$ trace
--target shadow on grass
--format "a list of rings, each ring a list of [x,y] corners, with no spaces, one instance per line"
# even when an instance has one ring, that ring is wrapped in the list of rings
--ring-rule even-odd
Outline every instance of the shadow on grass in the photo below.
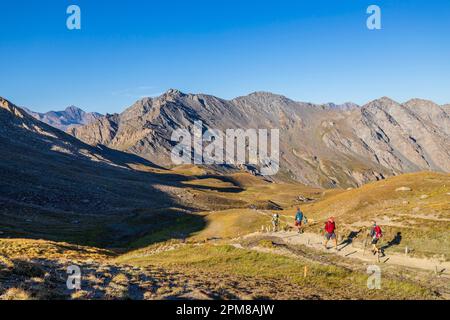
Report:
[[[197,283],[191,286],[186,286],[184,276],[177,273],[160,270],[145,270],[91,262],[85,262],[79,264],[68,262],[63,263],[55,260],[41,258],[28,260],[20,259],[10,259],[7,266],[0,264],[0,299],[11,300],[66,300],[70,299],[85,300],[142,300],[146,298],[158,297],[167,300],[228,299],[240,299],[233,293],[234,289],[212,287],[208,290],[209,283],[205,278],[205,283]],[[67,285],[75,285],[77,280],[72,272],[68,273],[68,268],[71,264],[79,267],[79,289]]]
[[[397,232],[397,233],[392,240],[391,240],[387,243],[381,247],[381,251],[382,249],[383,251],[391,247],[400,245],[400,244],[402,240],[402,234],[401,232]]]
[[[100,146],[92,147],[61,131],[38,121],[25,114],[23,118],[16,117],[10,112],[0,109],[0,120],[4,120],[4,131],[7,135],[0,133],[0,238],[18,238],[41,239],[83,245],[96,246],[100,248],[144,246],[173,239],[181,240],[203,229],[206,224],[203,217],[194,214],[201,209],[194,203],[188,205],[171,191],[188,188],[199,191],[217,191],[224,195],[244,191],[238,185],[226,177],[218,175],[200,176],[185,176],[168,171],[138,156]],[[189,180],[214,178],[233,185],[222,188],[214,186],[188,184]],[[137,164],[156,169],[149,172],[132,169]]]
[[[0,238],[7,238],[45,240],[68,243],[70,245],[89,246],[123,252],[170,240],[183,240],[193,234],[202,230],[206,227],[206,222],[203,216],[182,209],[174,208],[153,210],[147,209],[135,209],[130,211],[106,214],[99,213],[94,215],[74,214],[61,215],[61,220],[53,215],[49,216],[45,211],[33,212],[39,215],[39,219],[30,221],[22,217],[11,215],[9,209],[6,215],[2,211],[9,208],[4,206],[0,210],[0,218],[2,222],[0,229],[2,233]],[[77,224],[70,223],[72,219],[77,219]],[[84,249],[80,247],[80,254]],[[17,208],[12,205],[11,209]]]
[[[345,240],[342,241],[338,246],[345,245],[339,249],[341,250],[350,245],[353,243],[354,239],[358,237],[358,236],[362,231],[363,230],[360,230],[356,231],[351,231]]]
[[[68,273],[68,264],[63,264],[54,260],[42,259],[31,260],[13,259],[8,267],[0,268],[0,278],[3,284],[0,290],[3,299],[14,300],[18,299],[59,300],[71,299],[118,300],[143,300],[145,292],[155,290],[152,286],[156,279],[119,267],[85,263],[78,265],[80,272],[80,290],[69,288],[68,284],[75,284],[76,280],[70,277],[73,273]],[[135,280],[142,280],[142,284]]]

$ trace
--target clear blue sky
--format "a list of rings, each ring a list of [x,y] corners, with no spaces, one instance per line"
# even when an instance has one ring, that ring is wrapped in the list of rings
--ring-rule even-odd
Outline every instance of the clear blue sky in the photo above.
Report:
[[[416,97],[431,99],[439,103],[450,103],[450,1],[446,0],[373,0],[369,1],[361,0],[279,0],[273,1],[251,0],[135,0],[121,1],[91,0],[34,0],[0,1],[0,95],[19,105],[42,111],[60,109],[73,104],[88,110],[106,113],[120,112],[142,96],[157,95],[172,87],[186,92],[205,93],[230,98],[256,91],[269,91],[285,95],[296,100],[316,102],[340,102],[351,101],[362,103],[383,96],[389,96],[400,101]],[[66,8],[71,4],[80,5],[82,12],[82,30],[70,32],[66,27]],[[378,4],[382,10],[382,31],[369,31],[366,27],[366,9],[371,4]]]

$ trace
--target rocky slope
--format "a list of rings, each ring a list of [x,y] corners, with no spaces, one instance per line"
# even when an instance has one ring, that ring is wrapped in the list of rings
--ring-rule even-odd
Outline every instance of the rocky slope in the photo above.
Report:
[[[449,107],[441,107],[429,101],[415,99],[402,104],[385,97],[371,102],[361,107],[351,103],[338,106],[333,104],[318,105],[293,101],[282,96],[264,92],[260,92],[230,100],[226,100],[203,94],[185,94],[177,90],[170,90],[159,97],[142,99],[120,114],[105,116],[85,126],[71,129],[70,134],[92,145],[102,144],[112,148],[136,154],[163,166],[170,166],[170,152],[174,144],[170,140],[172,132],[179,128],[192,129],[194,121],[201,120],[205,128],[221,129],[280,128],[280,143],[281,167],[277,179],[292,179],[310,185],[326,187],[343,187],[358,186],[371,181],[402,173],[427,170],[450,172],[450,116],[445,110]]]
[[[448,114],[450,115],[450,104],[446,104],[448,105],[443,105],[442,107],[447,113]]]
[[[103,116],[102,115],[94,112],[88,113],[79,108],[74,106],[70,106],[63,111],[51,111],[44,113],[40,113],[32,111],[26,108],[24,110],[38,120],[48,124],[63,131],[65,131],[71,128],[88,124]]]

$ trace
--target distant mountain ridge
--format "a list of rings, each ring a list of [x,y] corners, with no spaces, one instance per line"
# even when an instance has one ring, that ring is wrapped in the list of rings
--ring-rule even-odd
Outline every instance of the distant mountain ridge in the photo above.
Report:
[[[310,185],[326,187],[347,187],[358,186],[368,182],[403,173],[427,170],[450,172],[450,118],[447,107],[442,107],[430,101],[414,99],[402,104],[385,97],[373,101],[361,107],[351,103],[341,105],[327,104],[321,105],[294,101],[283,96],[265,92],[259,92],[229,100],[202,94],[188,94],[172,89],[158,97],[141,99],[120,114],[104,116],[85,126],[69,129],[70,133],[82,141],[93,145],[102,144],[115,149],[136,154],[162,166],[170,166],[170,153],[174,143],[169,140],[174,129],[185,128],[191,130],[194,122],[201,119],[205,128],[219,129],[278,128],[280,132],[281,171],[277,176],[281,179],[291,179]]]
[[[341,104],[330,103],[324,104],[327,106],[333,109],[348,110],[346,111],[351,110],[357,108],[361,107],[360,106],[354,103],[350,102],[348,102]]]
[[[35,112],[26,108],[23,108],[24,110],[38,120],[48,124],[63,131],[66,131],[71,128],[88,124],[103,116],[102,114],[94,112],[86,112],[78,107],[72,106],[68,106],[65,110],[61,111],[50,111],[45,113],[41,113]]]

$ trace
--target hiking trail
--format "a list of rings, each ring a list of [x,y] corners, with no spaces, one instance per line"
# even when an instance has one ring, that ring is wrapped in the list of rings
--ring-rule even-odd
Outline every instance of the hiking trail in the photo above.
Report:
[[[370,242],[367,246],[366,249],[358,247],[352,242],[338,242],[338,251],[335,250],[333,241],[329,241],[328,245],[328,249],[325,249],[323,244],[324,240],[323,236],[318,234],[306,232],[302,234],[290,231],[281,231],[279,232],[259,233],[269,236],[280,238],[287,244],[296,245],[303,245],[318,251],[332,253],[347,258],[356,259],[367,262],[401,266],[420,269],[435,272],[446,277],[450,276],[450,262],[445,262],[437,259],[413,257],[402,254],[387,252],[385,256],[380,258],[379,262],[377,261],[377,257],[372,254]]]

